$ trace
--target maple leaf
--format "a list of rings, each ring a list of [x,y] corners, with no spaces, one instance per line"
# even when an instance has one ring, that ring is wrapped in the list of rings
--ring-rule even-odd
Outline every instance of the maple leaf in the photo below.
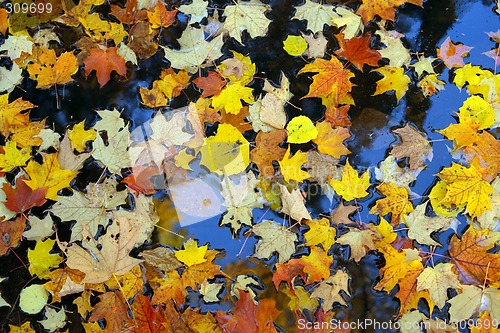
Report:
[[[116,47],[104,48],[97,47],[91,49],[88,57],[84,60],[85,72],[88,77],[91,72],[95,70],[97,79],[101,88],[111,80],[111,72],[113,71],[122,76],[126,76],[127,70],[125,60],[121,56],[117,54],[118,50]]]
[[[30,64],[26,67],[31,78],[37,81],[37,88],[46,89],[57,84],[62,85],[73,81],[72,75],[78,71],[78,65],[77,60],[73,53],[74,52],[64,52],[57,58],[54,49],[44,49],[39,55],[36,63]]]
[[[318,72],[313,77],[313,83],[310,85],[308,94],[303,98],[314,97],[319,97],[325,100],[330,100],[334,101],[334,104],[352,104],[350,94],[353,84],[350,80],[354,75],[353,73],[345,69],[340,61],[335,57],[333,57],[329,60],[318,58],[312,63],[307,64],[297,73],[299,74],[309,72]]]
[[[250,162],[249,155],[249,143],[235,127],[229,124],[219,124],[216,136],[205,138],[203,147],[200,150],[202,155],[200,164],[206,166],[210,171],[229,175],[236,174],[244,170]]]
[[[445,64],[448,68],[461,67],[465,65],[463,58],[466,54],[467,55],[472,48],[462,44],[461,43],[455,44],[451,41],[450,37],[447,37],[446,39],[437,50],[437,55],[440,59],[444,61]]]
[[[477,231],[470,227],[459,240],[458,235],[453,235],[450,241],[449,250],[450,257],[455,264],[455,268],[461,281],[465,284],[472,284],[481,285],[486,281],[496,282],[500,277],[500,254],[492,253],[489,251],[499,239],[498,235],[487,230]]]
[[[287,135],[285,130],[274,130],[268,133],[260,132],[258,133],[255,140],[256,144],[256,147],[250,151],[250,160],[257,165],[258,168],[261,175],[265,177],[270,177],[274,175],[275,171],[272,162],[281,160],[285,154],[286,150],[278,145],[284,141]]]
[[[431,146],[427,139],[420,133],[407,123],[403,128],[393,130],[394,133],[398,134],[401,138],[402,142],[397,145],[392,147],[390,154],[398,159],[405,157],[409,157],[410,170],[414,170],[422,166],[425,159],[431,153]]]
[[[274,252],[278,252],[278,262],[282,263],[288,260],[293,253],[295,253],[295,243],[298,239],[297,235],[289,231],[287,227],[278,224],[270,220],[266,220],[252,227],[252,232],[262,238],[257,242],[254,256],[258,258],[265,259],[269,259]]]
[[[25,180],[25,182],[31,189],[36,190],[42,188],[46,188],[47,191],[45,197],[51,200],[57,201],[57,192],[62,189],[68,187],[72,179],[76,176],[77,172],[60,168],[60,165],[57,159],[57,154],[45,154],[43,157],[43,163],[41,164],[33,160],[30,161],[25,169],[31,180]]]
[[[324,25],[334,25],[340,28],[345,26],[343,32],[348,39],[352,38],[357,35],[358,32],[364,28],[360,17],[347,8],[339,6],[334,7],[332,6],[307,0],[302,6],[296,7],[296,12],[293,19],[306,20],[307,24],[307,29],[311,30],[314,34],[323,32]]]
[[[321,244],[324,250],[328,251],[335,242],[336,230],[330,226],[330,221],[325,218],[315,220],[310,220],[306,223],[309,227],[309,230],[305,233],[306,245],[310,246],[315,245]]]
[[[466,320],[479,313],[479,311],[483,304],[487,304],[486,307],[489,308],[489,312],[493,320],[500,320],[500,308],[498,302],[500,295],[499,289],[487,288],[480,288],[476,286],[464,285],[462,288],[462,292],[448,301],[450,305],[449,312],[451,320],[455,322]]]
[[[227,208],[227,212],[222,219],[221,225],[229,224],[234,234],[237,234],[243,224],[251,226],[252,210],[254,208],[262,208],[262,204],[259,200],[259,195],[255,192],[255,188],[258,182],[252,172],[247,176],[240,176],[238,186],[231,178],[225,177],[222,181],[222,191],[221,193],[224,198],[224,204]]]
[[[408,237],[415,240],[421,244],[439,246],[442,245],[431,238],[431,234],[438,231],[449,228],[450,225],[453,219],[444,217],[429,217],[425,216],[426,205],[425,203],[419,205],[409,214],[404,218],[404,222],[408,227]]]
[[[439,308],[443,308],[448,298],[447,288],[462,288],[456,274],[452,272],[453,264],[449,263],[439,263],[434,268],[426,267],[417,278],[417,291],[425,290],[429,290],[430,298]]]
[[[317,137],[312,140],[317,146],[319,152],[323,154],[327,154],[336,158],[340,158],[341,156],[349,154],[350,150],[346,148],[342,142],[352,136],[347,128],[341,127],[332,128],[330,123],[325,121],[316,123],[316,126],[318,133]]]
[[[365,171],[361,177],[358,176],[358,172],[350,166],[349,160],[346,160],[346,164],[342,172],[342,176],[341,180],[335,179],[331,180],[330,183],[338,195],[342,196],[346,201],[350,201],[354,199],[360,199],[365,197],[369,194],[366,190],[370,187],[370,174],[369,170]]]
[[[349,61],[360,70],[363,70],[363,65],[368,65],[374,67],[378,65],[379,60],[381,60],[381,54],[376,50],[370,48],[372,38],[370,34],[368,34],[346,40],[342,34],[336,36],[339,43],[340,49],[335,51],[335,54]]]
[[[95,240],[93,239],[81,242],[84,247],[74,244],[66,249],[66,253],[68,258],[67,264],[70,268],[77,269],[85,273],[85,277],[81,283],[102,283],[114,276],[119,276],[125,274],[142,260],[136,259],[129,256],[129,253],[134,246],[139,233],[139,229],[131,227],[126,219],[122,219],[119,226],[116,221],[108,227],[105,235],[100,238],[102,246],[100,250]]]
[[[305,171],[301,170],[301,166],[307,161],[307,153],[299,152],[301,151],[296,152],[292,158],[290,158],[290,148],[289,146],[286,152],[281,161],[279,160],[280,170],[286,182],[290,183],[290,180],[294,180],[300,183],[311,176]]]
[[[81,281],[84,277],[84,273],[77,270],[73,270],[67,267],[63,269],[56,269],[51,271],[44,274],[44,279],[48,279],[51,281],[44,283],[43,287],[51,293],[52,297],[52,302],[61,302],[61,297],[77,293],[84,291],[84,287],[81,283]]]
[[[106,330],[112,332],[120,332],[125,322],[131,321],[128,315],[128,307],[124,300],[123,295],[118,291],[109,291],[99,296],[99,301],[96,305],[88,320],[91,321],[97,321],[103,319],[106,321]]]
[[[202,65],[206,60],[211,61],[221,57],[221,48],[223,44],[223,35],[221,34],[208,41],[206,40],[204,30],[190,26],[188,26],[183,32],[182,36],[177,40],[180,46],[180,50],[173,50],[167,47],[161,46],[164,51],[164,55],[166,60],[170,61],[172,68],[183,69],[190,73],[195,73]]]
[[[165,319],[160,311],[159,312],[160,308],[154,308],[151,303],[149,297],[142,294],[140,294],[135,297],[131,307],[134,322],[134,326],[130,327],[130,332],[143,333],[152,333],[163,332],[164,329],[163,322],[167,320]]]
[[[281,312],[276,309],[276,303],[274,299],[269,298],[261,299],[256,305],[248,293],[240,291],[238,300],[236,303],[234,314],[228,314],[221,311],[216,311],[216,318],[219,324],[226,329],[227,332],[232,333],[252,333],[267,332],[272,333],[276,332],[273,323]]]
[[[283,289],[283,292],[291,299],[288,305],[292,311],[301,311],[306,310],[313,311],[318,307],[319,303],[317,299],[311,298],[309,293],[301,286],[297,286],[292,289],[288,290],[289,289]]]
[[[30,274],[38,276],[39,278],[43,278],[50,268],[59,266],[59,265],[63,260],[63,258],[57,254],[51,254],[49,253],[52,249],[55,243],[55,240],[48,239],[45,241],[38,241],[35,246],[34,250],[28,249],[28,259],[30,263],[29,270]]]
[[[4,203],[5,207],[9,210],[16,213],[22,213],[27,210],[33,207],[38,206],[42,206],[46,201],[45,197],[47,189],[45,188],[40,188],[33,191],[25,182],[25,177],[21,176],[16,179],[16,187],[14,188],[7,183],[4,184],[2,188],[7,198],[7,202]]]
[[[423,0],[381,0],[377,1],[369,0],[362,0],[362,3],[359,7],[356,13],[362,17],[364,22],[367,23],[373,19],[377,15],[384,20],[394,21],[395,17],[395,13],[397,8],[407,2],[421,7],[423,6]]]
[[[296,259],[294,258],[283,264],[278,262],[275,266],[277,270],[274,272],[272,280],[277,291],[279,286],[282,281],[286,281],[287,285],[291,289],[293,285],[293,281],[294,281],[296,277],[301,277],[306,282],[306,275],[304,271],[304,260]]]
[[[399,187],[393,183],[389,182],[377,186],[377,190],[387,197],[376,200],[375,206],[371,207],[370,213],[384,216],[389,213],[391,213],[391,225],[399,225],[400,222],[404,222],[404,216],[413,211],[413,206],[409,199],[410,194],[408,189],[403,187]]]
[[[299,259],[303,265],[303,271],[307,274],[307,278],[306,282],[309,283],[318,282],[327,279],[330,275],[330,268],[333,263],[333,258],[327,253],[328,249],[326,250],[316,246],[310,246],[310,252],[307,256],[303,256]]]
[[[384,76],[381,80],[377,81],[377,85],[376,90],[371,96],[382,94],[388,91],[394,90],[398,103],[405,94],[408,89],[408,85],[411,81],[409,77],[405,74],[403,68],[385,66],[374,70],[372,70],[379,73]]]
[[[421,88],[422,92],[423,93],[425,97],[430,97],[442,90],[444,90],[445,82],[441,80],[439,80],[437,74],[431,74],[423,77],[418,84],[418,87]]]
[[[342,235],[337,239],[336,243],[343,245],[350,245],[350,253],[349,260],[353,259],[355,262],[359,262],[367,253],[367,251],[376,249],[375,245],[373,242],[373,232],[369,230],[360,230],[356,228],[349,228],[349,232]]]
[[[20,214],[15,220],[11,221],[4,221],[0,222],[0,256],[5,255],[10,248],[14,248],[18,246],[18,244],[22,237],[23,232],[26,227],[26,218]]]
[[[3,152],[0,156],[0,171],[5,172],[11,171],[14,168],[20,166],[25,166],[27,162],[31,157],[30,152],[31,149],[27,148],[17,149],[16,143],[12,141],[8,141],[3,148]]]
[[[288,215],[295,220],[300,222],[303,219],[311,219],[310,215],[306,208],[304,204],[304,198],[301,193],[299,189],[293,189],[291,193],[288,190],[284,185],[279,184],[280,191],[281,195],[282,207],[282,212]]]
[[[480,215],[486,210],[491,210],[491,201],[489,196],[493,193],[493,188],[487,181],[483,180],[480,172],[472,165],[468,168],[454,162],[451,167],[444,169],[436,175],[446,183],[446,193],[441,202],[445,204],[453,204],[457,206],[465,206],[468,213],[473,218]]]
[[[240,113],[243,107],[241,100],[251,105],[254,101],[253,93],[251,88],[244,86],[240,83],[230,83],[224,87],[220,93],[212,98],[212,104],[214,108],[218,110],[223,109],[228,113],[232,114],[236,114]]]
[[[417,266],[417,267],[409,269],[406,273],[405,277],[399,283],[399,289],[395,296],[399,299],[400,303],[400,309],[399,314],[407,314],[410,310],[418,308],[418,303],[421,298],[425,298],[427,300],[429,308],[432,309],[434,308],[434,304],[430,299],[429,291],[425,290],[417,291],[418,284],[417,279],[424,269],[423,266]]]
[[[236,2],[225,7],[223,14],[226,18],[224,22],[224,29],[228,32],[229,36],[235,38],[240,43],[242,43],[241,36],[242,32],[246,30],[251,38],[262,36],[267,32],[268,26],[271,21],[265,16],[265,12],[270,9],[269,5],[264,4],[256,0],[251,0],[253,1],[240,3]]]
[[[325,121],[329,122],[333,126],[338,126],[342,127],[351,126],[352,124],[349,119],[348,112],[350,108],[350,105],[344,105],[339,107],[329,104],[325,111]]]
[[[378,250],[383,253],[387,264],[380,269],[381,280],[375,285],[374,289],[377,290],[390,292],[400,281],[404,279],[408,272],[418,269],[423,269],[421,259],[418,255],[418,251],[414,250],[404,250],[400,252],[391,245],[380,243],[377,246]]]
[[[483,176],[484,180],[489,181],[495,178],[500,172],[500,140],[495,139],[495,137],[488,132],[484,131],[478,135],[478,138],[475,144],[471,147],[466,147],[464,150],[464,154],[468,161],[472,161],[476,158],[478,158],[479,163],[478,167]]]
[[[348,217],[352,214],[358,210],[360,208],[357,206],[346,206],[342,201],[336,208],[333,212],[330,219],[337,225],[343,224],[346,225],[352,224],[354,222]]]
[[[67,131],[68,139],[70,140],[71,146],[74,149],[78,152],[82,152],[86,150],[86,146],[87,142],[95,140],[96,136],[96,131],[92,128],[85,131],[84,125],[85,121],[83,121],[74,125],[73,128]]]
[[[348,296],[350,295],[348,287],[350,276],[342,270],[338,270],[334,275],[329,277],[319,285],[317,289],[310,296],[316,298],[321,298],[323,301],[322,308],[324,312],[328,311],[332,309],[335,302],[337,302],[342,305],[347,306],[343,296],[339,292],[344,291]]]
[[[206,77],[200,76],[192,81],[198,88],[202,90],[201,98],[204,98],[219,94],[226,84],[227,83],[217,72],[209,71]]]
[[[175,20],[177,14],[177,10],[168,11],[165,6],[161,1],[158,1],[155,6],[153,11],[148,11],[147,15],[152,29],[162,28],[166,28],[173,24]]]

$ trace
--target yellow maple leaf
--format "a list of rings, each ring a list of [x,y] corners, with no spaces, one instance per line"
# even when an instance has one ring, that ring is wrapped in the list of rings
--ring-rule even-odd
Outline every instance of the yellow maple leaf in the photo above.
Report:
[[[376,188],[387,197],[377,200],[375,206],[371,207],[370,213],[384,216],[389,213],[392,213],[391,224],[397,225],[401,222],[404,222],[404,216],[414,210],[412,203],[408,200],[409,196],[409,190],[404,187],[398,187],[395,183],[390,182],[381,184]]]
[[[72,148],[78,152],[82,152],[86,150],[86,142],[95,140],[97,132],[92,128],[85,130],[85,119],[79,123],[74,125],[73,128],[68,130],[68,137],[70,141]]]
[[[41,130],[45,128],[45,120],[43,120],[38,122],[34,121],[32,122],[28,121],[24,124],[11,128],[12,132],[10,140],[16,142],[17,146],[22,148],[26,147],[37,146],[41,144],[43,140],[39,135]]]
[[[227,175],[236,174],[246,169],[250,161],[249,152],[249,143],[238,130],[238,129],[229,124],[220,124],[216,135],[206,138],[204,144],[200,149],[202,157],[201,158],[200,164],[206,166],[211,172],[224,173]]]
[[[63,258],[57,254],[51,254],[49,253],[52,249],[55,243],[55,240],[48,239],[45,241],[38,241],[35,246],[34,250],[29,249],[27,256],[30,263],[29,267],[29,271],[31,275],[35,275],[39,277],[39,278],[43,278],[45,274],[49,272],[49,268],[56,267],[63,261]]]
[[[384,243],[377,243],[377,249],[384,254],[386,262],[385,266],[380,269],[381,280],[374,287],[375,290],[391,292],[394,287],[403,280],[409,271],[423,269],[421,258],[415,254],[416,250],[407,249],[400,252],[391,245]]]
[[[189,239],[184,243],[184,250],[175,250],[175,257],[180,261],[189,267],[194,265],[203,263],[207,261],[205,255],[207,254],[208,246],[204,245],[199,248],[197,244],[197,240]]]
[[[57,159],[57,154],[47,154],[43,156],[43,163],[41,164],[35,161],[31,160],[25,169],[31,179],[24,182],[32,189],[35,190],[39,188],[47,188],[46,198],[51,200],[58,201],[57,192],[62,189],[69,186],[72,179],[76,176],[77,172],[60,168],[60,165]]]
[[[286,182],[290,183],[290,180],[294,180],[300,182],[301,182],[305,179],[309,178],[311,176],[307,172],[301,169],[302,165],[307,162],[307,154],[300,151],[296,152],[293,157],[290,158],[290,148],[289,146],[282,160],[277,162],[279,163],[281,172]]]
[[[398,103],[405,94],[408,89],[408,85],[411,81],[409,77],[404,73],[404,68],[400,67],[394,67],[386,66],[373,70],[379,73],[384,77],[377,82],[376,90],[372,96],[382,94],[389,91],[394,90],[396,95]]]
[[[348,129],[343,127],[338,127],[334,129],[331,127],[330,123],[325,121],[316,123],[316,128],[318,132],[317,137],[312,141],[318,145],[318,151],[323,154],[327,154],[336,158],[340,158],[342,156],[350,153],[349,149],[347,149],[343,143],[343,141],[351,136],[351,135]]]
[[[26,101],[21,98],[19,98],[9,103],[9,94],[0,95],[0,108],[3,112],[0,112],[0,133],[6,137],[8,137],[12,131],[12,127],[22,126],[30,121],[28,120],[29,113],[25,113],[21,114],[22,111],[30,109],[37,106],[28,101]]]
[[[293,118],[287,125],[286,128],[288,135],[287,141],[290,143],[305,143],[313,139],[315,139],[318,135],[318,131],[311,121],[311,119],[305,116],[301,115]]]
[[[38,56],[37,63],[29,64],[27,68],[29,74],[31,78],[37,81],[37,88],[46,89],[57,84],[62,85],[73,81],[72,75],[78,71],[78,62],[73,52],[64,52],[57,58],[54,49],[46,49]]]
[[[238,82],[226,85],[219,95],[212,97],[212,106],[216,109],[224,109],[226,113],[233,114],[239,114],[243,106],[241,99],[247,103],[252,104],[254,101],[254,99],[251,88],[245,86]]]
[[[494,191],[490,183],[483,179],[480,171],[473,165],[468,168],[454,162],[451,167],[443,169],[437,176],[446,183],[446,193],[444,197],[439,203],[452,204],[458,206],[465,206],[467,211],[472,218],[482,215],[484,211],[491,209],[491,201],[490,196]]]
[[[3,154],[0,154],[0,168],[2,172],[7,172],[18,166],[25,166],[27,162],[30,158],[31,148],[25,147],[27,148],[17,149],[16,142],[10,141],[4,146],[4,150]]]
[[[365,171],[361,177],[358,176],[358,172],[350,165],[348,159],[344,168],[342,174],[341,180],[335,179],[330,180],[330,184],[334,189],[337,194],[341,196],[347,201],[363,198],[370,194],[366,191],[370,186],[370,174],[369,170]]]
[[[335,242],[336,230],[335,228],[331,227],[329,219],[324,218],[316,220],[309,220],[306,222],[309,227],[309,230],[305,232],[306,245],[311,246],[321,244],[326,252],[328,251]]]
[[[161,80],[156,81],[158,85],[158,89],[164,94],[167,99],[170,99],[179,95],[184,88],[189,84],[191,77],[186,71],[180,69],[178,73],[175,73],[172,69],[167,69],[169,70],[164,71],[161,76]]]

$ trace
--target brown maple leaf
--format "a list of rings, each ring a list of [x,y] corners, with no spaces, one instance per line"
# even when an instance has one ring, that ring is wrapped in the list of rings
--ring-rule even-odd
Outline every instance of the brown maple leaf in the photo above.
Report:
[[[265,177],[270,177],[274,175],[275,171],[272,161],[277,161],[282,159],[285,154],[286,149],[280,147],[279,144],[284,141],[287,135],[286,130],[274,130],[268,133],[260,132],[258,133],[256,139],[256,148],[250,151],[250,158],[252,162],[256,164],[261,175]]]
[[[345,225],[351,225],[356,223],[348,217],[355,212],[356,212],[359,207],[357,206],[345,205],[342,201],[332,214],[331,219],[336,225],[344,224]]]
[[[9,249],[17,247],[19,242],[26,227],[26,219],[23,215],[19,215],[15,220],[11,221],[0,221],[0,256],[6,254]]]
[[[121,76],[125,76],[127,72],[127,68],[124,59],[117,53],[118,49],[117,47],[103,48],[98,47],[90,50],[89,56],[84,60],[85,70],[87,77],[95,69],[97,79],[101,88],[110,81],[111,72],[114,71]]]
[[[298,259],[294,258],[285,263],[276,263],[276,271],[273,275],[272,281],[277,291],[279,288],[279,286],[282,281],[285,281],[290,289],[293,287],[293,282],[296,277],[301,277],[306,282],[306,274],[304,271],[304,265],[302,261]]]
[[[343,34],[336,35],[339,45],[340,49],[334,52],[338,55],[344,58],[349,61],[360,70],[364,70],[363,69],[364,64],[374,67],[378,65],[379,60],[381,60],[381,56],[379,52],[371,48],[370,45],[372,38],[370,34],[361,35],[361,36],[352,38],[348,40],[345,40]]]
[[[430,153],[431,146],[427,139],[423,135],[407,123],[404,127],[393,130],[393,132],[399,135],[403,142],[393,147],[390,153],[393,156],[398,159],[406,157],[409,157],[409,165],[411,170],[415,170],[424,164],[425,157]]]
[[[226,85],[226,82],[217,72],[209,71],[206,77],[199,76],[201,77],[196,78],[193,82],[199,89],[203,90],[201,97],[204,98],[219,94],[224,86]]]
[[[105,318],[106,324],[106,332],[122,332],[123,323],[131,321],[128,315],[128,307],[124,300],[123,295],[118,291],[109,291],[99,296],[100,301],[96,305],[88,320],[92,322],[100,320]]]

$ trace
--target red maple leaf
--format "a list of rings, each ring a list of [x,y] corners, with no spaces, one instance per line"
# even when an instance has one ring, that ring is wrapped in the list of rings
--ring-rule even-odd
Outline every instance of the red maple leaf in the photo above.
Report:
[[[340,50],[334,51],[337,55],[346,59],[359,69],[362,70],[365,64],[376,67],[381,57],[380,53],[376,50],[370,48],[370,44],[372,39],[372,36],[368,34],[346,40],[344,38],[343,33],[336,36],[339,43]]]
[[[33,207],[38,206],[42,206],[46,201],[45,196],[48,188],[40,188],[33,191],[24,181],[26,178],[24,176],[16,179],[16,185],[14,189],[9,183],[4,184],[2,189],[6,195],[7,200],[4,204],[7,209],[13,212],[18,213],[22,213],[27,210]]]
[[[102,87],[109,82],[112,70],[124,77],[127,71],[125,60],[121,56],[117,54],[118,48],[114,47],[106,48],[95,47],[90,50],[90,55],[84,60],[85,70],[87,77],[95,69],[97,79],[101,87]]]
[[[201,77],[196,78],[193,82],[198,88],[203,90],[201,97],[204,98],[219,94],[224,86],[226,85],[226,81],[222,79],[222,78],[219,74],[215,72],[209,71],[207,77]]]

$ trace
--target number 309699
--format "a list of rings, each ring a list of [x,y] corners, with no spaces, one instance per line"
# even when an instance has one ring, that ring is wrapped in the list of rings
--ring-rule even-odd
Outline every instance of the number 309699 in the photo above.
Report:
[[[50,3],[8,3],[4,6],[8,14],[17,14],[21,13],[28,14],[35,14],[52,13],[52,4]]]

